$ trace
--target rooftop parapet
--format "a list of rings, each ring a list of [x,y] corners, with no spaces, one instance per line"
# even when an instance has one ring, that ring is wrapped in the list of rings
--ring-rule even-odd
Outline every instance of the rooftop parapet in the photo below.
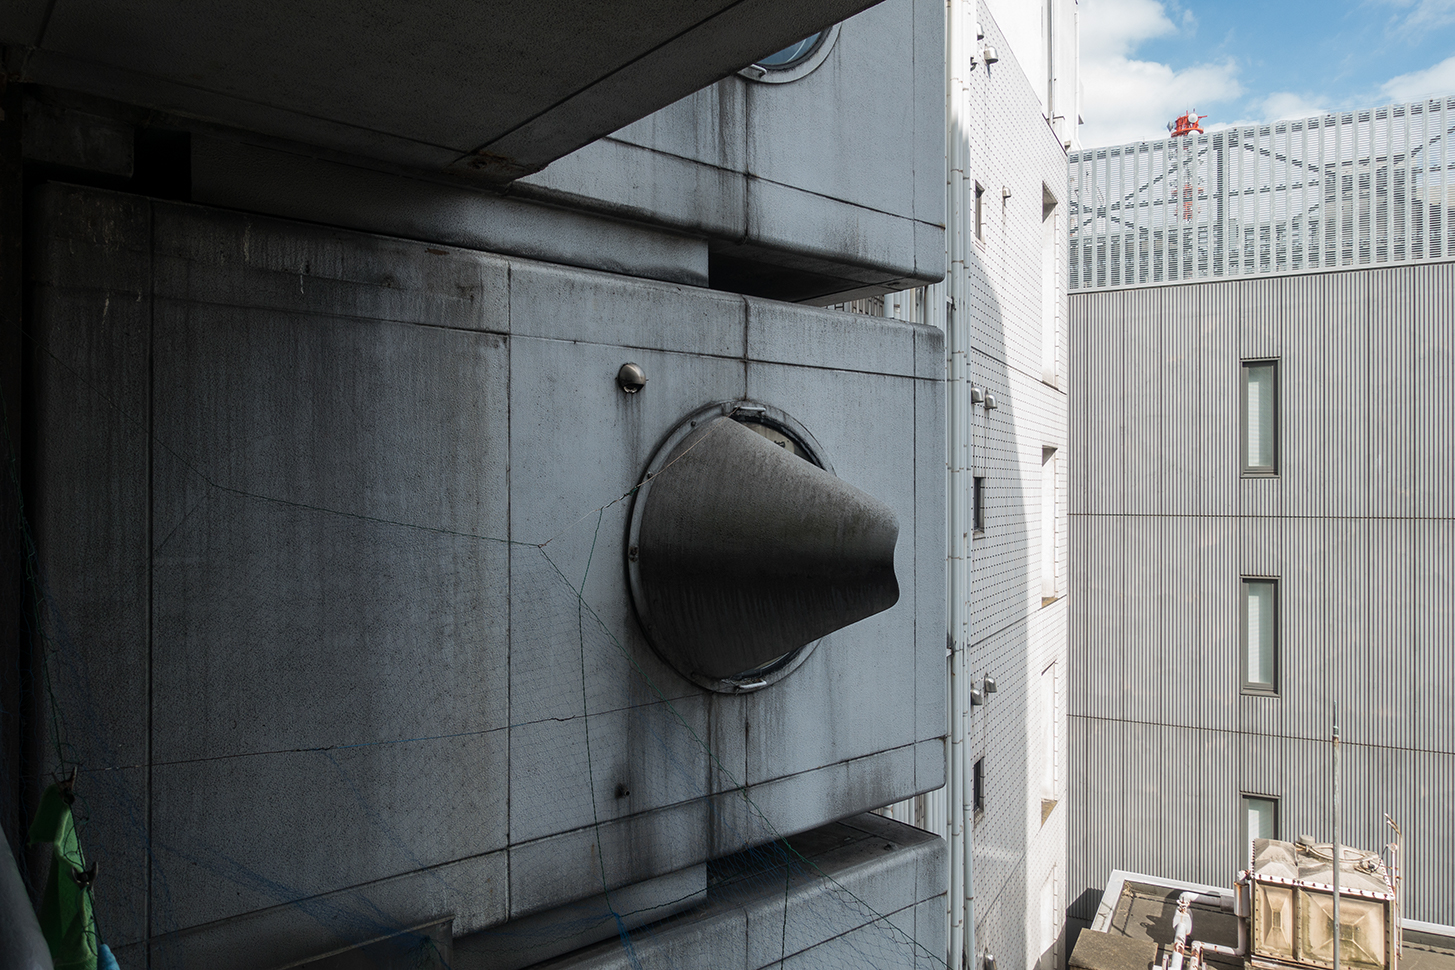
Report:
[[[1455,95],[1441,98],[1081,151],[1070,156],[1070,286],[1071,292],[1455,259],[1455,154],[1449,145],[1455,130]]]

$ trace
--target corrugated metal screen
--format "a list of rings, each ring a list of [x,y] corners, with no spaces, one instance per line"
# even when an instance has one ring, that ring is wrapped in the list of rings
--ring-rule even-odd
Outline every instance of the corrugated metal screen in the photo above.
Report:
[[[1073,292],[1175,282],[1426,261],[1455,258],[1455,154],[1449,145],[1455,133],[1455,95],[1445,98],[1073,153],[1070,159],[1070,288]]]

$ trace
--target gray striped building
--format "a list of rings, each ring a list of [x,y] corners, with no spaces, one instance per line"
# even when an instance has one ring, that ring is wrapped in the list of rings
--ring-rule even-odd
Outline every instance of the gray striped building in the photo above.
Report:
[[[1106,877],[1115,868],[1224,885],[1245,865],[1252,836],[1332,835],[1332,724],[1336,702],[1344,740],[1342,813],[1345,843],[1376,849],[1393,840],[1386,813],[1403,828],[1406,916],[1446,924],[1455,917],[1455,368],[1455,97],[1081,153],[1071,156],[1070,441],[1070,763],[1069,866],[1072,926],[1089,924]]]

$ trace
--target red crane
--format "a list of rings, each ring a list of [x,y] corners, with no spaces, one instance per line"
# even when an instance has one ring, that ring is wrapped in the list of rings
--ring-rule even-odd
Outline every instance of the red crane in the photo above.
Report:
[[[1179,152],[1180,164],[1183,170],[1181,193],[1181,220],[1189,222],[1194,221],[1197,200],[1204,194],[1202,188],[1195,185],[1196,179],[1195,171],[1196,163],[1190,151],[1190,144],[1184,143],[1189,149],[1188,153]],[[1167,125],[1171,138],[1177,138],[1196,133],[1204,133],[1199,123],[1209,116],[1196,114],[1195,109],[1190,109]]]
[[[1197,115],[1194,110],[1190,110],[1166,125],[1172,137],[1179,137],[1188,135],[1192,133],[1204,133],[1198,122],[1204,120],[1209,116],[1203,115]]]

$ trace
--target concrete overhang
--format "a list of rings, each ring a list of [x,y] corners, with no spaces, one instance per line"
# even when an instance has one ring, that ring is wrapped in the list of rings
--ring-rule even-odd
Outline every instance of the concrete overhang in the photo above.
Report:
[[[14,79],[76,90],[145,106],[163,112],[417,167],[456,172],[507,183],[682,98],[789,44],[874,5],[877,0],[593,0],[563,6],[526,0],[430,0],[409,4],[362,0],[306,0],[289,4],[203,0],[12,0],[0,6],[4,73]]]

